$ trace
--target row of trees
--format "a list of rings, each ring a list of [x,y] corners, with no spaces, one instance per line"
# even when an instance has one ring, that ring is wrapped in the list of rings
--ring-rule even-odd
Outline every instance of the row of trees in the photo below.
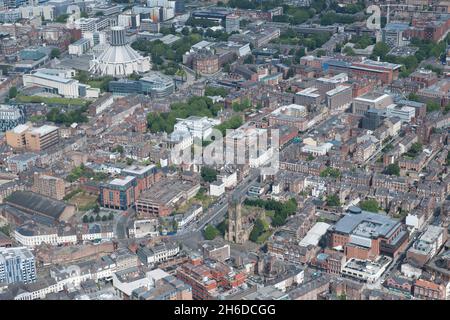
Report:
[[[105,215],[101,216],[97,213],[98,214],[94,217],[92,214],[89,218],[87,215],[84,215],[82,219],[83,223],[90,223],[102,221],[104,222],[109,220],[113,220],[114,218],[114,216],[112,212],[110,212],[109,215]]]

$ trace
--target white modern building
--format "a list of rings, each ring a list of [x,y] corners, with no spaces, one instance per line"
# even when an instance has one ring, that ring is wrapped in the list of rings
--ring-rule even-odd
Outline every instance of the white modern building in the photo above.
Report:
[[[215,181],[211,183],[210,184],[210,196],[214,196],[218,197],[224,194],[225,192],[225,183],[222,181]]]
[[[387,115],[391,116],[392,117],[398,117],[401,119],[402,123],[408,122],[409,123],[415,116],[415,109],[414,107],[406,106],[397,106],[396,104],[392,104],[386,107]]]
[[[111,27],[111,36],[110,45],[97,57],[92,60],[90,66],[90,71],[102,75],[107,75],[117,77],[124,77],[136,73],[144,73],[150,71],[151,66],[150,63],[150,57],[143,57],[126,43],[125,32],[124,27]]]
[[[333,144],[327,142],[319,145],[315,144],[306,144],[301,148],[302,152],[309,153],[313,155],[314,156],[318,156],[325,155],[330,151],[333,146]]]
[[[214,126],[220,124],[220,120],[213,119],[204,117],[191,116],[185,119],[177,119],[177,123],[174,126],[174,131],[188,131],[192,136],[194,138],[204,139],[208,137],[212,134],[212,130]]]
[[[352,258],[347,261],[343,267],[341,272],[345,276],[351,277],[369,283],[374,283],[380,278],[387,268],[392,261],[391,257],[381,256],[375,261],[363,260]]]
[[[217,175],[217,179],[223,181],[225,184],[225,188],[231,188],[237,185],[237,172],[235,171],[232,172],[224,172]]]
[[[36,270],[35,259],[33,255],[29,249],[25,247],[16,247],[8,248],[0,247],[0,283],[4,283],[9,284],[19,282],[28,283],[32,283],[36,281]]]
[[[73,55],[80,56],[84,54],[90,49],[91,45],[91,44],[89,40],[90,39],[82,38],[81,39],[69,45],[68,48],[69,54]]]
[[[88,31],[83,33],[83,38],[88,39],[90,42],[90,47],[92,48],[98,45],[106,45],[107,43],[107,37],[105,32],[103,31]]]
[[[96,88],[92,88],[88,85],[80,83],[78,80],[60,76],[62,75],[53,72],[53,69],[39,69],[30,74],[23,74],[23,85],[26,87],[31,87],[33,86],[45,88],[49,93],[53,93],[68,98],[77,98],[81,97],[88,98],[97,98],[100,93],[100,89]]]
[[[38,5],[34,6],[22,6],[18,8],[20,10],[22,18],[25,19],[30,19],[34,17],[41,17],[45,20],[53,21],[54,19],[55,6],[51,5]]]

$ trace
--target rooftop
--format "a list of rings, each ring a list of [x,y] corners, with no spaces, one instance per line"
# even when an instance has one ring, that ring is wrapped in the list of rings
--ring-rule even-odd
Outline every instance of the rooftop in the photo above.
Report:
[[[368,238],[389,237],[393,231],[395,231],[400,224],[399,221],[384,215],[360,210],[359,213],[356,209],[354,213],[350,212],[340,219],[332,228],[335,232],[353,235],[351,241],[355,241],[362,238],[366,239]]]
[[[46,216],[48,216],[54,219],[58,219],[65,209],[66,205],[64,202],[49,198],[32,192],[26,191],[15,191],[8,197],[7,202],[12,206],[20,208],[20,209],[29,210],[33,212],[38,212]]]
[[[49,125],[44,125],[40,127],[31,128],[29,132],[32,134],[34,134],[42,136],[50,133],[54,131],[59,129],[58,127]]]

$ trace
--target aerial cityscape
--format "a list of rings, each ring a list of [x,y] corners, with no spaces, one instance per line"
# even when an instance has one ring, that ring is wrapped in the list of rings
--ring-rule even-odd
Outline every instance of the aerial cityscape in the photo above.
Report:
[[[216,300],[220,301],[299,300],[450,300],[450,135],[450,1],[437,0],[0,0],[0,300]]]

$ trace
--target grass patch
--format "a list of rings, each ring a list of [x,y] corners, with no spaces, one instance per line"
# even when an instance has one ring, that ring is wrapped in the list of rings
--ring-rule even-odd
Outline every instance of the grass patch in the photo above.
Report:
[[[256,241],[257,244],[264,244],[271,235],[272,234],[272,230],[271,232],[270,230],[265,232],[259,236],[258,237]]]
[[[24,103],[44,103],[50,105],[62,105],[66,106],[70,105],[79,106],[87,106],[89,103],[89,101],[83,99],[77,98],[71,98],[51,97],[29,96],[21,95],[16,96],[16,101]]]
[[[94,209],[97,205],[97,196],[95,195],[91,195],[84,192],[80,192],[73,196],[68,202],[73,205],[77,207],[79,211],[87,211],[91,209]]]

